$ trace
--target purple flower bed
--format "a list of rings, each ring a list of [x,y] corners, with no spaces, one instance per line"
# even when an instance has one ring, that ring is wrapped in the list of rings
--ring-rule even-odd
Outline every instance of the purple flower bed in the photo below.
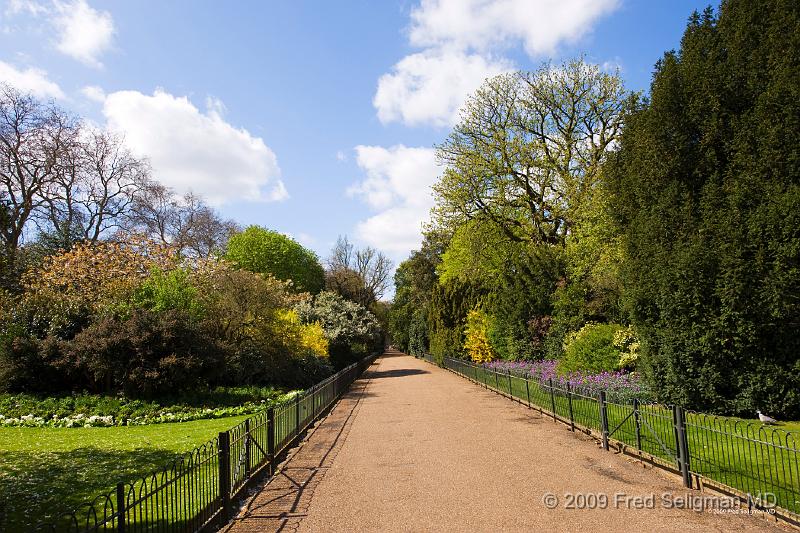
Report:
[[[598,374],[594,374],[578,371],[563,376],[556,373],[557,360],[544,360],[540,361],[495,361],[481,366],[498,372],[510,374],[537,381],[543,385],[547,385],[549,379],[553,379],[553,384],[564,389],[568,383],[572,389],[582,394],[594,396],[602,390],[617,401],[638,398],[643,401],[648,401],[652,399],[652,394],[646,386],[638,373],[622,371],[606,371]]]

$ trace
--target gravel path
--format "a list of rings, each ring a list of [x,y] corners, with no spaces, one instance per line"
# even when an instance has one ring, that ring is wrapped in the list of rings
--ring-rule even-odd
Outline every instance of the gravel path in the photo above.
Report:
[[[618,454],[602,451],[593,440],[571,433],[564,426],[430,364],[393,351],[380,358],[285,463],[283,474],[275,477],[250,500],[228,531],[531,531],[787,531],[768,518],[698,510],[705,498],[718,498],[712,493],[683,490],[679,479]],[[551,509],[542,501],[546,493],[558,497],[558,505]],[[574,506],[595,508],[578,510],[565,506],[572,493]]]

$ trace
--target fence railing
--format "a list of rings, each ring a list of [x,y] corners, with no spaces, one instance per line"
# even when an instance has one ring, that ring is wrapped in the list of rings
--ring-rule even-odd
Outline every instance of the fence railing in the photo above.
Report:
[[[110,532],[195,532],[208,530],[226,523],[233,517],[233,503],[253,481],[274,473],[279,458],[316,419],[323,414],[375,359],[377,353],[349,366],[285,402],[253,416],[201,446],[175,460],[160,470],[137,480],[117,484],[116,489],[100,496],[75,511],[67,513],[56,520],[36,526],[33,531],[81,533]]]
[[[800,435],[777,428],[693,412],[678,406],[666,406],[637,400],[608,398],[605,392],[598,393],[521,376],[497,371],[467,361],[445,358],[439,363],[426,354],[420,357],[454,372],[476,383],[519,402],[569,426],[572,431],[578,430],[596,436],[606,451],[611,443],[625,453],[635,455],[679,475],[687,488],[707,486],[739,499],[751,508],[766,511],[795,525],[800,525]]]

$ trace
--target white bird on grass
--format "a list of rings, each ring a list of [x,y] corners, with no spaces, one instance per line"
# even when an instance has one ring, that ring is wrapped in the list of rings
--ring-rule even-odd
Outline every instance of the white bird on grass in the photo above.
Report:
[[[760,421],[765,424],[776,424],[777,420],[769,416],[764,414],[759,410],[756,410],[757,413]]]

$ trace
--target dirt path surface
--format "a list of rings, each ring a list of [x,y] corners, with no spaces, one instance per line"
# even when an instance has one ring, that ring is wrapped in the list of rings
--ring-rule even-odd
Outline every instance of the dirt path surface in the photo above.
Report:
[[[788,531],[765,518],[699,511],[703,498],[715,498],[715,494],[684,490],[677,479],[623,456],[601,450],[594,441],[574,434],[532,410],[483,389],[447,371],[399,353],[387,353],[374,364],[286,462],[284,470],[251,499],[227,530],[233,532],[270,531],[629,531]],[[606,507],[580,510],[566,508],[568,494],[578,495],[575,506]],[[550,510],[542,501],[547,493],[558,496],[559,504]],[[679,508],[679,498],[692,498]]]

